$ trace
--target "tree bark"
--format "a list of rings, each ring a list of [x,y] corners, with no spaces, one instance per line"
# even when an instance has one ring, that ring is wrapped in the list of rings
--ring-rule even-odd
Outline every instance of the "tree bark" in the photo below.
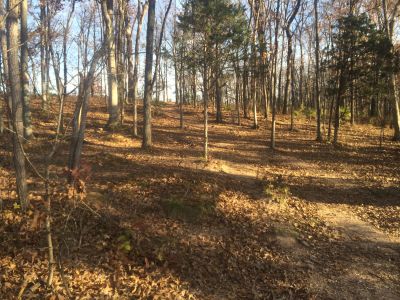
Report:
[[[4,101],[0,106],[0,133],[4,132],[3,131],[4,125],[4,119],[3,115],[7,112],[8,113],[8,109],[11,108],[9,104],[9,98],[7,95],[9,94],[8,85],[9,87],[8,78],[8,71],[9,73],[8,64],[7,39],[5,27],[5,15],[6,17],[3,0],[0,0],[0,41],[1,63],[3,68],[0,68],[0,73],[2,69],[4,73],[1,73],[1,83],[5,89],[4,97]],[[5,106],[6,110],[3,109]]]
[[[116,62],[116,56],[114,36],[113,23],[113,0],[102,0],[101,6],[102,10],[102,14],[105,26],[105,30],[104,32],[107,43],[107,59],[108,81],[108,108],[109,118],[106,127],[111,129],[118,125],[119,121],[119,113],[118,84]]]
[[[47,81],[48,79],[47,74],[48,76],[47,52],[48,36],[48,32],[46,6],[46,0],[40,0],[40,22],[41,26],[40,39],[40,50],[41,72],[41,91],[42,105],[42,109],[47,110],[48,108],[48,85]]]
[[[247,64],[248,59],[247,54],[247,45],[245,45],[244,55],[243,62],[243,74],[242,72],[243,79],[243,106],[244,118],[248,119],[248,101],[249,103],[248,96],[248,68]]]
[[[389,85],[392,99],[393,115],[393,126],[394,130],[393,141],[400,141],[400,115],[399,98],[394,70],[390,70],[389,79]],[[382,0],[382,4],[384,21],[384,27],[387,38],[392,42],[391,51],[393,54],[394,52],[393,39],[394,23],[397,16],[400,5],[400,0],[397,1],[389,15],[388,16],[387,5],[386,0]]]
[[[28,4],[28,0],[22,0],[20,5],[21,11],[21,61],[21,82],[22,86],[21,93],[23,108],[24,138],[29,139],[32,135],[33,131],[32,130],[29,93],[29,85],[28,62],[28,33],[27,22]]]
[[[277,77],[277,64],[278,56],[277,58],[278,52],[278,39],[279,23],[280,1],[281,0],[278,0],[276,6],[275,18],[276,18],[275,24],[274,43],[274,56],[273,65],[274,63],[273,70],[273,88],[272,109],[272,116],[271,137],[270,149],[275,149],[275,137],[276,123],[275,125],[276,119],[275,121],[276,115],[276,105],[277,99],[276,95]]]
[[[11,112],[12,110],[11,116],[13,128],[13,158],[16,175],[17,191],[22,210],[26,210],[28,206],[26,174],[25,163],[25,157],[22,145],[22,141],[24,132],[23,119],[23,106],[21,88],[21,78],[18,54],[19,46],[19,34],[18,29],[19,9],[18,0],[8,0],[7,32],[8,63],[9,69],[9,87],[12,105]]]
[[[153,43],[154,39],[155,17],[155,10],[156,0],[149,0],[148,19],[147,27],[146,46],[145,76],[145,86],[143,103],[144,109],[144,124],[143,133],[142,148],[147,148],[152,146],[152,140],[151,117],[151,107],[153,88],[152,90],[153,84],[152,72],[153,62],[154,45]]]
[[[339,133],[340,121],[340,108],[342,104],[342,98],[344,90],[345,80],[344,69],[343,67],[340,71],[339,80],[338,90],[336,102],[335,111],[335,118],[334,131],[334,135],[333,144],[337,145],[338,143],[339,138],[338,137]]]
[[[319,45],[318,12],[318,0],[314,0],[314,11],[315,43],[315,100],[317,120],[316,136],[316,140],[319,142],[323,141],[322,140],[321,127],[321,119],[320,98],[320,90],[319,86],[320,74],[320,64],[319,49]]]
[[[78,97],[74,112],[72,124],[72,131],[69,151],[69,155],[68,166],[69,170],[79,169],[80,165],[84,136],[86,125],[86,120],[89,102],[91,93],[90,92],[91,87],[94,79],[97,65],[100,60],[104,55],[105,49],[108,53],[108,41],[105,41],[103,45],[97,50],[93,56],[88,73],[85,78],[81,75],[80,81],[80,85]],[[70,181],[72,181],[72,177],[70,177]]]
[[[218,77],[215,81],[216,102],[216,121],[217,123],[221,123],[223,122],[222,109],[222,105],[223,101],[222,96],[222,91],[221,80],[219,76],[220,75],[217,75]]]
[[[140,0],[138,0],[138,19],[137,17],[138,22],[135,40],[134,68],[132,82],[133,83],[129,83],[129,86],[132,86],[131,93],[130,97],[132,97],[133,107],[133,132],[134,136],[138,136],[137,127],[137,89],[138,79],[139,57],[140,39],[143,20],[147,10],[148,6],[148,2],[145,3],[143,7],[140,3]]]
[[[207,48],[205,45],[204,49],[205,53],[204,54],[203,77],[203,95],[204,123],[204,157],[205,161],[208,161],[208,103],[209,99],[208,82],[209,81],[208,76],[208,69],[206,55]]]
[[[285,29],[285,30],[287,38],[287,49],[286,72],[286,78],[284,90],[284,96],[282,114],[287,114],[288,112],[288,102],[289,90],[289,86],[291,79],[291,70],[292,42],[292,35],[288,28]]]

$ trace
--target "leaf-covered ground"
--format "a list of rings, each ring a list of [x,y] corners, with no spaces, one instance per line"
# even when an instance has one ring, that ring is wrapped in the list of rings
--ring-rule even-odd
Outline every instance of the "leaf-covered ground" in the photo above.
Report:
[[[202,110],[185,107],[185,129],[179,129],[178,108],[172,104],[154,106],[154,147],[150,150],[140,150],[141,139],[132,137],[131,112],[128,107],[124,125],[113,132],[103,131],[107,118],[103,99],[97,99],[91,106],[83,156],[82,184],[83,192],[78,193],[68,186],[65,168],[68,155],[68,134],[64,139],[51,167],[53,214],[53,231],[57,264],[53,290],[46,289],[48,266],[43,183],[30,171],[31,207],[27,215],[22,215],[16,205],[12,167],[10,134],[0,136],[0,184],[2,204],[0,228],[0,294],[2,299],[15,299],[19,294],[25,299],[327,299],[400,298],[400,145],[390,141],[389,128],[380,147],[380,130],[370,125],[342,126],[340,147],[314,141],[314,122],[300,117],[293,131],[289,131],[289,117],[278,116],[277,149],[273,152],[268,146],[269,133],[263,119],[258,130],[251,129],[251,120],[243,120],[243,126],[233,125],[231,114],[226,114],[226,124],[210,123],[210,163],[202,161]],[[39,112],[39,103],[34,102],[35,139],[26,144],[26,150],[33,165],[42,173],[45,156],[54,137],[55,114]],[[72,107],[69,102],[66,122],[70,120]]]

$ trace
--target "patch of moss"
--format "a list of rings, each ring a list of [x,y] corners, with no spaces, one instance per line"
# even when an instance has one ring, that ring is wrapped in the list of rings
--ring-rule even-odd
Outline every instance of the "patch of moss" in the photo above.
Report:
[[[180,199],[171,198],[166,200],[161,201],[161,206],[163,210],[167,217],[187,222],[195,222],[200,220],[210,215],[214,210],[214,205],[210,203],[206,202],[187,202]]]

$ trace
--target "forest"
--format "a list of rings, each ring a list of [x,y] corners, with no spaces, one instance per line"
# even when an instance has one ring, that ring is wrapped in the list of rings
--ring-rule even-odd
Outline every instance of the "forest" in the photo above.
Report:
[[[0,0],[0,299],[400,299],[400,0],[15,0]]]

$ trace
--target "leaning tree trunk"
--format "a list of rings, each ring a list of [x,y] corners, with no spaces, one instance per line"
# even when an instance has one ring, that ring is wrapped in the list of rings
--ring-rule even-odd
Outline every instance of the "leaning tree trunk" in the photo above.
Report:
[[[104,54],[107,45],[109,44],[105,41],[101,48],[97,50],[93,56],[90,66],[89,70],[85,78],[81,75],[80,81],[78,98],[73,116],[71,140],[70,145],[68,166],[69,170],[79,169],[86,125],[86,121],[89,101],[91,93],[91,87],[94,80],[96,68],[98,63]],[[72,177],[69,179],[72,180]]]
[[[18,55],[19,45],[18,19],[19,15],[18,0],[8,0],[7,31],[8,64],[9,68],[9,87],[12,105],[11,112],[12,110],[11,117],[14,134],[13,135],[13,158],[16,175],[17,191],[20,203],[23,210],[26,210],[28,205],[26,176],[24,152],[22,146],[23,132],[23,105],[21,95],[21,81],[19,61]]]
[[[145,86],[143,103],[144,109],[144,123],[143,134],[142,147],[147,148],[152,146],[151,116],[151,107],[153,87],[152,77],[153,57],[154,47],[153,43],[154,39],[155,19],[155,8],[156,0],[149,0],[148,19],[147,27],[146,46],[145,74]]]

